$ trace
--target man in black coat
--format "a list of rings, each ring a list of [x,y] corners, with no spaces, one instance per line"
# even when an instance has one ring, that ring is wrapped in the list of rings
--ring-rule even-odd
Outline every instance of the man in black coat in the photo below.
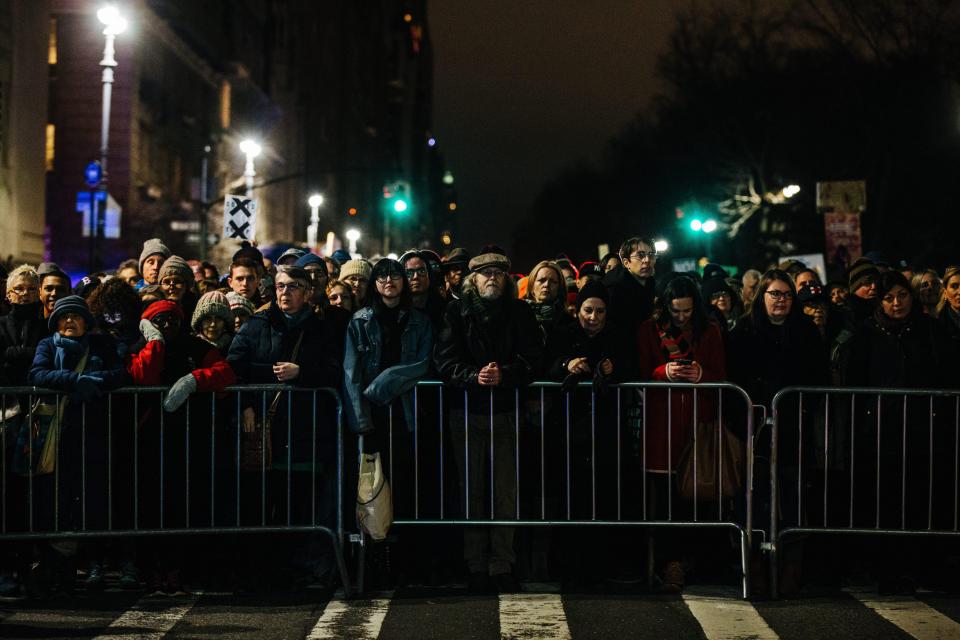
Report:
[[[624,345],[635,345],[639,327],[643,322],[651,317],[654,309],[655,285],[654,281],[657,253],[652,239],[638,236],[627,239],[621,246],[619,252],[622,265],[615,267],[606,274],[602,281],[607,290],[609,299],[608,310],[608,322],[612,331]],[[621,370],[623,380],[635,379],[636,360],[634,355],[637,349],[626,349],[624,355],[632,356],[624,359]]]
[[[463,495],[468,496],[464,516],[469,519],[490,519],[489,480],[485,476],[490,467],[491,431],[493,439],[493,499],[496,518],[507,519],[516,517],[515,454],[515,389],[531,383],[539,371],[543,352],[542,335],[533,312],[525,302],[518,300],[509,274],[510,262],[499,247],[489,247],[468,263],[471,273],[465,280],[460,298],[451,301],[446,309],[435,352],[436,365],[443,380],[450,385],[468,390],[465,398],[463,393],[449,393],[451,438],[460,473]],[[464,553],[470,573],[470,588],[475,591],[486,590],[488,575],[502,592],[518,591],[519,586],[512,574],[514,529],[510,527],[467,528],[464,533]]]

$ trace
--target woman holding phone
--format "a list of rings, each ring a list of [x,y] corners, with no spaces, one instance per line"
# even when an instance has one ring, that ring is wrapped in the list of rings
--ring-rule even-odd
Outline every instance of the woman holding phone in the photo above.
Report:
[[[720,329],[708,316],[697,284],[690,277],[678,276],[668,282],[658,299],[654,317],[642,324],[638,331],[638,353],[641,381],[693,383],[722,381],[726,378],[724,344]],[[692,437],[695,422],[711,422],[717,419],[717,390],[695,392],[689,388],[668,390],[651,388],[646,395],[646,416],[643,452],[647,477],[647,517],[651,519],[667,518],[669,514],[677,515],[680,506],[670,486],[675,480],[682,452]],[[681,545],[676,535],[661,539],[660,554],[666,561],[662,566],[661,577],[664,591],[679,591],[683,587],[685,576],[680,560]]]

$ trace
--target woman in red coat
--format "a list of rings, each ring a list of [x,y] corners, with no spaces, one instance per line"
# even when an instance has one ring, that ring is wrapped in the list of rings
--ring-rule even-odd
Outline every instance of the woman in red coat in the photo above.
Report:
[[[642,324],[638,331],[638,356],[641,381],[692,383],[723,381],[726,377],[723,338],[717,325],[710,320],[703,303],[698,285],[689,277],[679,276],[668,282],[659,298],[654,316]],[[672,515],[676,519],[678,508],[675,488],[670,490],[684,448],[691,440],[695,421],[708,423],[717,419],[717,390],[696,391],[696,412],[694,408],[694,389],[673,389],[649,389],[646,395],[645,465],[648,476],[648,518],[665,519]],[[664,586],[669,590],[680,590],[684,581],[683,568],[676,559],[666,562],[663,572]],[[679,557],[668,552],[667,558]]]

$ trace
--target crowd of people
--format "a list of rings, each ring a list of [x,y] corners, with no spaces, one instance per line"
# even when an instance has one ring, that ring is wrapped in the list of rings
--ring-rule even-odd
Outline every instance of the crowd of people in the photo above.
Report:
[[[845,282],[823,282],[816,271],[797,261],[735,277],[714,263],[699,273],[662,273],[652,239],[634,236],[615,253],[577,266],[566,255],[540,262],[521,275],[501,247],[488,245],[474,255],[459,247],[442,257],[427,248],[368,260],[339,251],[328,257],[291,247],[273,263],[245,242],[222,276],[214,264],[175,256],[160,238],[147,240],[138,259],[125,260],[113,273],[92,273],[75,283],[55,264],[21,265],[1,273],[4,288],[0,320],[0,386],[49,388],[63,394],[54,411],[62,422],[57,474],[39,475],[37,455],[23,439],[36,408],[25,394],[3,396],[7,531],[31,524],[35,529],[176,528],[200,521],[210,524],[332,522],[335,443],[332,430],[316,423],[331,420],[333,400],[316,394],[249,393],[228,402],[222,392],[233,384],[288,384],[305,390],[332,388],[342,396],[345,423],[369,453],[403,445],[414,423],[438,409],[416,405],[411,390],[422,380],[437,379],[466,393],[451,394],[441,412],[460,482],[462,516],[508,519],[519,513],[515,458],[526,437],[515,424],[517,390],[537,380],[554,380],[575,396],[587,381],[597,395],[610,383],[645,381],[684,383],[733,382],[744,389],[755,404],[766,406],[784,387],[833,385],[900,388],[955,388],[960,334],[960,266],[937,270],[893,267],[875,256],[852,263]],[[198,540],[194,553],[169,540],[5,545],[0,561],[0,592],[40,594],[73,586],[81,558],[86,588],[103,587],[105,562],[115,562],[123,587],[175,592],[183,589],[183,570],[203,557],[244,555],[249,561],[242,578],[255,582],[265,562],[288,567],[295,579],[330,579],[334,563],[315,538],[307,537],[282,552],[258,554],[247,539],[221,546]],[[644,518],[662,513],[695,423],[718,418],[717,395],[680,392],[647,395],[645,408],[629,401],[627,410],[643,416],[643,442],[627,437],[626,454],[641,459],[650,484]],[[462,548],[471,590],[517,591],[517,545],[512,527],[465,528]],[[239,433],[254,433],[270,420],[268,451],[257,452],[271,476],[265,487],[247,468],[234,486]],[[666,539],[658,574],[665,589],[680,590],[686,582],[682,551]],[[543,482],[556,484],[610,452],[577,446],[573,461]],[[106,394],[123,386],[163,387],[153,401]],[[387,473],[401,478],[412,462],[396,454]],[[545,509],[557,509],[559,490],[543,489]],[[589,425],[576,418],[574,441],[583,443]],[[566,517],[587,517],[580,495]],[[558,548],[574,551],[574,535],[556,539]],[[601,401],[596,414],[609,420],[612,405]],[[555,413],[555,408],[533,402],[532,412]],[[398,491],[397,508],[410,497]]]

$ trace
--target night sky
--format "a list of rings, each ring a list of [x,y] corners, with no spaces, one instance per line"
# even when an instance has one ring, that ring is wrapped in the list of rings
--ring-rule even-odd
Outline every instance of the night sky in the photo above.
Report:
[[[434,129],[447,163],[455,175],[462,218],[456,244],[464,244],[473,252],[484,242],[498,242],[511,251],[514,223],[525,215],[543,184],[561,169],[579,161],[598,159],[607,140],[644,108],[661,87],[655,77],[657,55],[666,47],[678,3],[667,0],[600,0],[590,3],[579,0],[489,0],[478,2],[444,0],[430,3],[429,18],[435,53]]]

